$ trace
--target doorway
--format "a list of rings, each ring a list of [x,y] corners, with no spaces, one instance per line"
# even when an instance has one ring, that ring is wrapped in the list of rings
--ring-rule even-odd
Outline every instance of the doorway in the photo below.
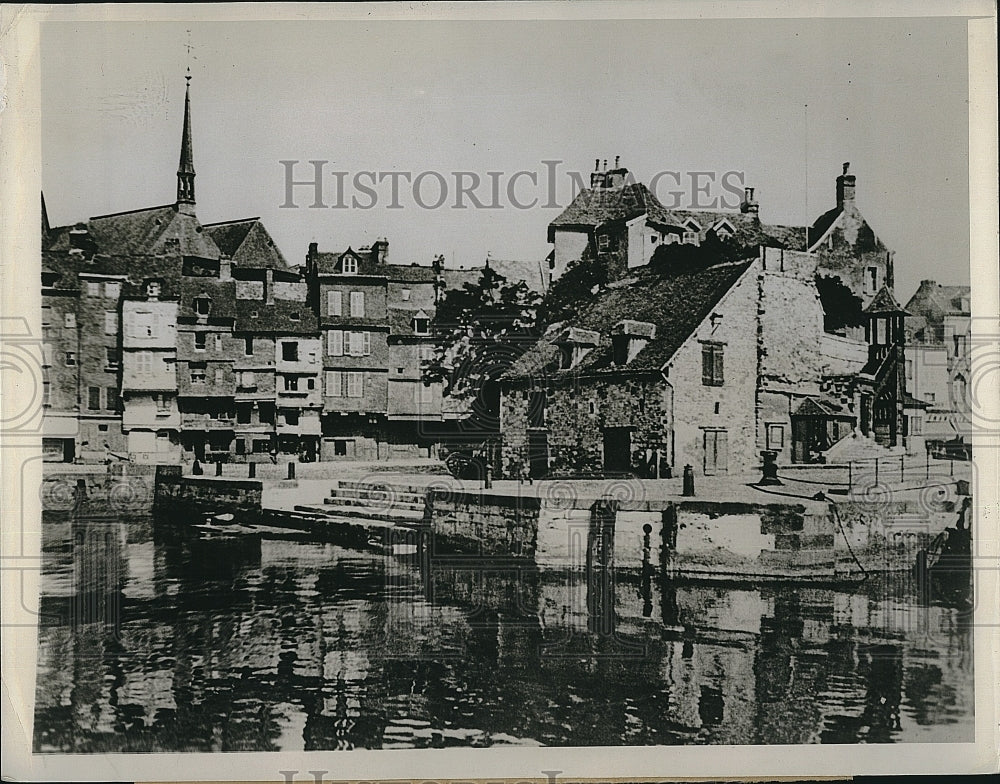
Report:
[[[604,471],[608,473],[626,473],[631,471],[631,459],[632,455],[631,440],[631,427],[615,427],[604,429]]]

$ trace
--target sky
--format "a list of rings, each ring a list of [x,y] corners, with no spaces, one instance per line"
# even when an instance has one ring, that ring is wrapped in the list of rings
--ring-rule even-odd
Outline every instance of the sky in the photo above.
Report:
[[[290,263],[303,263],[309,242],[333,251],[387,237],[391,262],[427,264],[440,253],[453,265],[481,264],[485,257],[542,259],[548,252],[546,228],[573,196],[572,170],[587,176],[597,158],[621,161],[640,182],[667,171],[681,174],[680,207],[691,201],[690,172],[715,172],[714,197],[725,172],[737,172],[755,190],[764,222],[803,225],[835,205],[835,179],[846,160],[857,177],[857,205],[884,242],[896,252],[896,293],[904,302],[923,278],[956,285],[969,282],[968,76],[966,23],[956,18],[895,19],[697,20],[449,22],[403,21],[149,23],[45,22],[42,28],[42,181],[50,222],[57,226],[97,215],[174,202],[186,69],[190,65],[198,217],[204,223],[259,215]],[[302,161],[291,170],[298,181],[313,177],[309,160],[325,160],[324,203],[338,202],[335,171],[345,171],[344,208],[311,209],[313,188],[294,188],[294,209],[285,204],[286,161]],[[446,206],[430,210],[440,191],[435,174],[424,175],[418,197],[402,178],[394,208],[390,178],[374,186],[376,203],[352,182],[362,172],[441,172],[447,187]],[[474,172],[484,183],[475,192],[482,204],[492,203],[489,171],[500,184],[500,209],[456,208],[455,171]],[[506,190],[517,171],[535,172],[537,187],[520,174],[511,199]],[[556,190],[548,199],[546,161],[554,161]],[[672,175],[660,180],[659,196],[677,189]],[[514,206],[538,197],[531,210]]]

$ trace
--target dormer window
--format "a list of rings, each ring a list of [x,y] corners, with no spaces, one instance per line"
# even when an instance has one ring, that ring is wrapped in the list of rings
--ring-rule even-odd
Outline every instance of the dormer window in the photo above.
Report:
[[[430,331],[430,320],[426,313],[421,310],[416,314],[412,320],[412,327],[414,332],[419,335],[427,335]]]
[[[685,231],[683,234],[682,243],[685,244],[699,245],[699,233],[696,231]]]
[[[196,315],[206,317],[209,315],[211,308],[211,299],[205,295],[197,296],[193,301],[193,307]]]
[[[735,227],[727,220],[723,219],[716,224],[714,228],[714,232],[719,239],[726,239],[732,236],[735,232]]]
[[[595,331],[572,327],[564,330],[557,341],[560,352],[560,362],[559,366],[561,370],[569,370],[578,366],[581,361],[599,342],[599,334]]]
[[[356,274],[358,271],[358,261],[356,257],[346,253],[342,258],[342,265],[341,270],[343,274]]]
[[[701,227],[693,218],[689,218],[683,225],[688,232],[700,233]]]
[[[610,239],[609,235],[605,234],[598,235],[598,249],[601,251],[607,251],[610,246]]]
[[[160,281],[147,281],[145,288],[145,292],[148,299],[157,299],[161,294],[161,285]]]
[[[631,320],[624,320],[617,323],[612,330],[613,361],[615,365],[624,366],[630,363],[646,346],[655,335],[655,324]]]

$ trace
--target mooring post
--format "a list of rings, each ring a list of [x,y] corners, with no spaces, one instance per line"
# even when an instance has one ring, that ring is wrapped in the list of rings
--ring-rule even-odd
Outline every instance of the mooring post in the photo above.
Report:
[[[905,470],[905,455],[900,455],[900,479],[901,483],[904,482]]]
[[[287,466],[287,480],[294,480],[296,476],[295,462],[290,460]]]
[[[219,461],[216,462],[216,467],[215,476],[222,476],[223,470],[223,465],[220,459]]]

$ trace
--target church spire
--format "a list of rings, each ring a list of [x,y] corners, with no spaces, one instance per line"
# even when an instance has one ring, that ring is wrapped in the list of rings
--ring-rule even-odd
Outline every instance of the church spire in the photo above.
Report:
[[[194,187],[195,171],[193,163],[193,155],[190,104],[190,69],[187,70],[186,80],[184,114],[181,148],[179,166],[177,173],[177,206],[188,205],[192,213],[195,202],[195,191]]]

